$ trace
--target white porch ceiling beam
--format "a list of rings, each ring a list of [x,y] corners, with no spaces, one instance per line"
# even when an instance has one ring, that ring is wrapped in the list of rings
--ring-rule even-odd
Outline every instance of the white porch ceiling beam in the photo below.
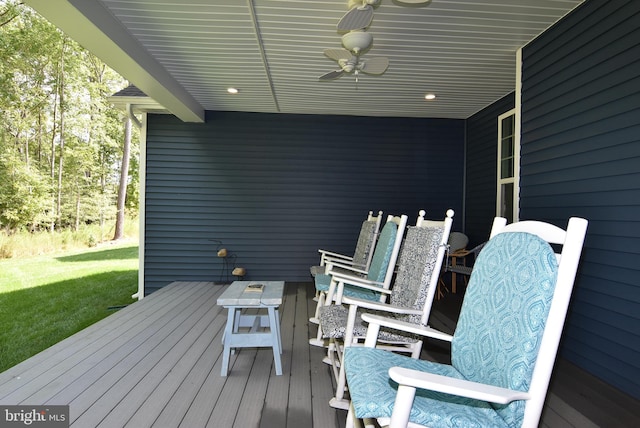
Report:
[[[204,108],[158,63],[128,31],[104,6],[100,0],[24,0],[27,4],[81,45],[87,49],[173,114],[185,122],[204,122]]]

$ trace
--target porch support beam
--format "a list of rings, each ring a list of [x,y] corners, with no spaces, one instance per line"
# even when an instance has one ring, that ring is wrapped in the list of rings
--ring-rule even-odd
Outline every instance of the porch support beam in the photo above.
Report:
[[[177,117],[186,122],[204,122],[204,109],[181,84],[170,75],[162,66],[126,29],[99,0],[24,0],[27,4],[81,45],[88,50]]]

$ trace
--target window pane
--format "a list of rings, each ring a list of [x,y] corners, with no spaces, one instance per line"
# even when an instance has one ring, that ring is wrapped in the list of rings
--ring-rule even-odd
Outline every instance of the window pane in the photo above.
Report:
[[[513,183],[508,183],[501,185],[501,197],[500,216],[507,218],[508,223],[512,223],[514,220],[513,216],[514,206],[514,187]]]
[[[514,172],[513,163],[513,158],[506,158],[508,159],[503,159],[501,162],[501,175],[500,173],[502,179],[506,178],[510,178],[513,177]]]
[[[513,156],[514,146],[514,140],[512,135],[510,135],[506,137],[503,136],[501,147],[501,157],[504,158]]]
[[[514,133],[514,115],[511,115],[503,120],[502,123],[502,134],[503,138],[507,136],[512,136]]]

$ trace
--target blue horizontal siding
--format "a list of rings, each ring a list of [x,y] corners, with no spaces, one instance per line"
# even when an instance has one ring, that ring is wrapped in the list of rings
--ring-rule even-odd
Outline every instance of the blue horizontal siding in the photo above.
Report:
[[[236,255],[236,265],[247,268],[247,279],[299,281],[310,281],[308,267],[318,262],[318,247],[346,253],[353,253],[360,226],[368,211],[409,215],[412,224],[420,209],[427,209],[428,216],[443,217],[447,208],[462,211],[462,171],[464,120],[376,118],[208,112],[205,124],[183,123],[171,116],[150,114],[147,137],[145,264],[145,288],[150,292],[175,280],[220,280],[223,261],[216,256],[217,245],[211,239],[223,240],[223,246]]]
[[[523,49],[521,172],[521,217],[541,219],[563,224],[569,216],[581,216],[591,220],[561,350],[561,355],[612,385],[635,397],[640,398],[640,271],[640,2],[589,0]]]

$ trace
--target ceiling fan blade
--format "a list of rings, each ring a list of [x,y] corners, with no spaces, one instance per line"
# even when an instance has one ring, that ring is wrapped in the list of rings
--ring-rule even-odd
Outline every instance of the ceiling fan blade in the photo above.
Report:
[[[369,74],[383,74],[386,70],[388,68],[389,62],[388,58],[384,57],[369,58],[371,59],[362,60],[362,64],[359,71]]]
[[[344,49],[325,49],[324,51],[324,55],[336,61],[343,60],[349,60],[352,56],[352,54],[348,51]]]
[[[338,78],[342,76],[345,72],[342,70],[336,70],[327,73],[319,77],[319,80],[322,81],[333,80]]]
[[[337,25],[337,31],[349,31],[363,29],[369,26],[372,22],[374,11],[371,5],[366,4],[364,5],[355,7],[348,11],[340,20]]]

